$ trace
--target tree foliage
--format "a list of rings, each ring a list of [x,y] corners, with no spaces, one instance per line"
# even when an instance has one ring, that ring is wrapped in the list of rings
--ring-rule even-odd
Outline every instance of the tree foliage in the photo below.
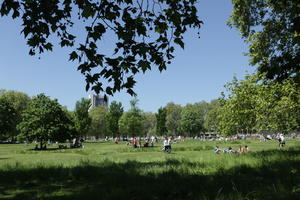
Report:
[[[14,129],[15,127],[16,111],[11,103],[7,101],[8,100],[4,98],[0,98],[0,139],[4,139],[9,138],[10,134]]]
[[[292,79],[286,79],[283,83],[279,83],[273,84],[267,87],[261,87],[257,99],[258,101],[256,105],[257,115],[257,124],[256,126],[258,130],[266,130],[277,131],[281,132],[286,133],[291,131],[300,130],[300,89],[299,84],[296,84]]]
[[[200,109],[197,109],[197,105],[190,105],[192,104],[185,106],[182,111],[180,124],[183,132],[184,133],[189,136],[192,136],[199,135],[201,131],[204,131],[204,118],[203,114]]]
[[[251,57],[250,64],[254,66],[258,66],[258,70],[261,74],[265,74],[267,78],[279,80],[281,81],[289,77],[295,78],[298,83],[300,80],[300,0],[233,0],[232,1],[234,7],[229,21],[228,22],[229,25],[238,29],[249,44],[249,51],[248,55]]]
[[[108,135],[109,131],[108,126],[108,117],[109,113],[107,108],[103,106],[96,106],[98,107],[94,107],[89,111],[89,115],[91,119],[91,122],[88,133],[89,136],[94,136],[97,138],[103,138]]]
[[[209,105],[209,108],[205,116],[204,123],[204,127],[206,131],[211,132],[216,132],[219,124],[220,108],[220,101],[217,99],[213,100],[212,100]]]
[[[158,109],[158,113],[156,115],[156,131],[157,135],[163,136],[166,135],[167,131],[166,122],[167,111],[166,109],[161,107],[161,108]]]
[[[3,99],[4,99],[11,104],[15,111],[15,115],[11,118],[12,124],[13,122],[12,127],[13,127],[9,133],[9,137],[10,136],[12,140],[15,140],[15,136],[16,136],[19,134],[16,127],[17,127],[17,124],[19,124],[21,120],[21,115],[22,113],[26,108],[30,101],[30,99],[28,95],[24,93],[15,91],[7,91],[3,90],[2,95],[0,91],[0,98]]]
[[[258,89],[257,80],[258,82],[257,76],[253,76],[247,75],[244,80],[239,81],[234,77],[233,81],[229,83],[225,86],[229,93],[225,104],[221,107],[220,119],[221,117],[220,128],[224,134],[230,135],[238,133],[247,132],[255,127],[256,119],[256,115],[255,111],[256,103],[255,96],[257,96]]]
[[[121,117],[124,111],[123,107],[121,102],[112,101],[109,108],[108,119],[108,127],[110,131],[110,133],[114,136],[120,135],[119,134],[119,120]]]
[[[75,110],[74,112],[74,116],[75,128],[77,132],[77,137],[81,137],[86,136],[87,133],[91,122],[91,119],[88,112],[90,107],[90,101],[91,100],[82,98],[81,100],[76,102]]]
[[[225,135],[230,135],[238,133],[249,133],[255,131],[270,131],[277,132],[277,131],[285,133],[291,131],[300,130],[300,91],[299,85],[290,79],[287,79],[281,83],[278,82],[271,84],[263,82],[260,75],[247,75],[244,80],[237,80],[236,78],[226,86],[228,95],[223,97],[221,101],[221,106],[219,109],[219,123],[218,130]]]
[[[27,41],[30,55],[40,54],[46,51],[52,51],[54,45],[51,38],[57,38],[61,47],[69,46],[73,48],[69,58],[72,61],[78,61],[77,69],[86,77],[86,89],[90,88],[98,93],[101,91],[108,94],[112,94],[122,89],[126,89],[129,94],[134,94],[133,87],[135,83],[134,76],[140,72],[145,72],[153,67],[157,67],[160,71],[164,70],[174,57],[175,44],[184,49],[183,34],[190,28],[200,29],[202,23],[197,16],[196,0],[157,0],[142,1],[122,0],[113,1],[105,0],[98,1],[84,0],[3,0],[0,7],[0,12],[1,16],[10,16],[13,18],[20,18],[22,21],[22,33]],[[101,51],[101,42],[106,35],[113,35],[116,37],[114,54],[110,55]],[[84,40],[80,41],[76,35],[72,33],[72,28],[75,22],[76,17],[79,22],[84,24],[84,29],[86,36]],[[103,79],[108,81],[107,86],[103,86]],[[100,69],[93,70],[96,66]]]
[[[172,102],[170,102],[165,106],[166,112],[167,110],[166,121],[166,126],[168,131],[170,135],[179,135],[180,133],[180,123],[182,108],[181,106],[176,104]]]
[[[71,132],[70,128],[71,122],[66,113],[59,104],[56,99],[52,100],[48,97],[43,94],[40,94],[33,98],[27,107],[22,114],[22,121],[17,127],[20,132],[20,137],[23,137],[30,141],[37,140],[40,144],[40,149],[44,148],[48,140],[57,141],[65,141],[66,139],[70,139]]]
[[[136,98],[130,101],[131,107],[129,111],[124,113],[120,119],[119,122],[119,127],[120,133],[124,136],[138,136],[144,133],[144,121],[142,113],[142,110],[139,109],[137,105],[138,101]]]
[[[157,135],[156,134],[156,117],[154,113],[148,112],[147,113],[143,113],[144,125],[143,124],[144,130],[144,135],[151,136]]]

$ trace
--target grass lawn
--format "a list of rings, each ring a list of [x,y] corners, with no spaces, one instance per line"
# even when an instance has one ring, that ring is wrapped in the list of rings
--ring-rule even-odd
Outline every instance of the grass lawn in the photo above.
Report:
[[[124,144],[126,143],[116,144],[109,142],[85,143],[85,149],[67,149],[57,150],[55,144],[45,151],[37,151],[31,150],[35,145],[15,144],[0,144],[0,199],[103,199],[168,199],[172,200],[179,199],[300,199],[300,141],[287,141],[287,146],[280,150],[276,141],[261,142],[257,141],[245,141],[219,142],[220,148],[224,149],[230,146],[237,150],[240,145],[249,145],[251,152],[244,154],[214,154],[212,150],[217,142],[203,142],[196,140],[189,140],[172,145],[172,154],[162,153],[160,143],[155,147],[151,148],[135,149]]]

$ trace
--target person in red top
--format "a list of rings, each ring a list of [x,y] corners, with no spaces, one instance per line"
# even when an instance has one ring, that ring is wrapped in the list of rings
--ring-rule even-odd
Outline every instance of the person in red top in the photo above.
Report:
[[[136,148],[137,148],[137,141],[136,137],[134,137],[133,142],[133,147]]]

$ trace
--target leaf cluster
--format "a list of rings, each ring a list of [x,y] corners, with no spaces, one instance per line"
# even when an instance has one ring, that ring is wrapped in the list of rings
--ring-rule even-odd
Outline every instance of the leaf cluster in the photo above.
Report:
[[[29,54],[34,55],[37,53],[41,54],[45,51],[52,51],[54,46],[50,38],[55,36],[59,41],[59,45],[63,47],[67,46],[72,48],[69,59],[78,62],[77,69],[86,77],[86,90],[93,89],[96,93],[103,92],[110,95],[125,88],[129,94],[134,95],[133,88],[136,82],[134,76],[138,73],[142,72],[144,73],[153,67],[157,67],[161,71],[166,69],[174,57],[175,44],[184,49],[183,34],[190,28],[199,29],[202,23],[198,18],[196,6],[197,0],[149,0],[145,1],[119,0],[115,1],[105,0],[98,1],[86,0],[3,0],[0,9],[0,16],[10,16],[13,18],[21,18],[22,22],[22,32],[30,49]],[[105,35],[110,35],[112,34],[116,35],[116,39],[113,56],[106,53],[100,53],[101,41]],[[71,33],[72,28],[76,17],[80,21],[85,24],[86,37],[84,41],[78,41],[76,35]],[[103,79],[108,82],[107,86],[103,86]]]
[[[246,54],[251,57],[250,64],[258,67],[258,71],[262,74],[265,74],[265,77],[272,80],[282,81],[288,78],[292,78],[299,83],[300,79],[300,1],[296,0],[232,0],[234,7],[228,23],[231,27],[236,27],[249,44],[249,52]]]

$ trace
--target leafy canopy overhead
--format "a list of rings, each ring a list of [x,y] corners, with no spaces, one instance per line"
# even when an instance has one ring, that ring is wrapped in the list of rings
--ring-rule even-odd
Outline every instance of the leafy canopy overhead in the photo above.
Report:
[[[153,67],[157,67],[160,71],[164,70],[174,57],[175,43],[184,49],[183,35],[189,27],[199,29],[202,23],[197,16],[196,0],[139,0],[135,1],[129,0],[24,0],[3,0],[1,4],[0,11],[1,16],[9,15],[13,18],[19,18],[23,21],[22,28],[22,33],[27,41],[30,55],[40,54],[45,51],[53,51],[53,42],[49,39],[56,37],[59,41],[61,47],[67,46],[72,48],[69,59],[78,62],[77,69],[86,77],[86,90],[91,89],[98,93],[103,92],[110,95],[125,88],[129,94],[134,95],[133,88],[135,84],[134,75],[140,72],[144,73]],[[110,35],[113,33],[116,37],[114,55],[109,55],[105,52],[100,52],[101,41],[105,35]],[[76,17],[85,25],[86,38],[82,41],[78,41],[78,36],[71,33]],[[104,81],[107,82],[106,86],[102,85]]]
[[[291,77],[298,81],[300,80],[300,0],[231,0],[234,6],[231,17],[228,23],[238,29],[249,44],[249,52],[248,54],[251,58],[250,64],[257,66],[260,73],[265,74],[267,78],[281,81],[290,77]]]

